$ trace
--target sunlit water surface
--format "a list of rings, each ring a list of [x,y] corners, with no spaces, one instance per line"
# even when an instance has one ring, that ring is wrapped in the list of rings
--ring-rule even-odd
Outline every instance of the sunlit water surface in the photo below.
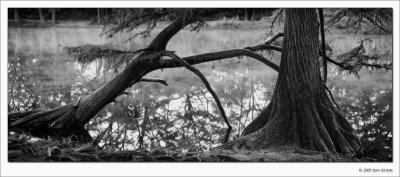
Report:
[[[126,90],[133,94],[120,96],[112,103],[107,106],[86,126],[94,137],[111,125],[112,131],[108,132],[101,144],[109,148],[132,149],[139,147],[139,136],[144,135],[143,148],[180,148],[185,151],[206,150],[219,144],[223,138],[226,128],[213,99],[199,79],[184,68],[158,70],[150,73],[149,77],[164,78],[170,86],[165,86],[155,83],[139,83]],[[107,70],[108,63],[99,60],[84,68],[65,53],[63,48],[87,44],[107,45],[122,50],[135,50],[144,48],[152,39],[137,38],[131,41],[126,41],[132,34],[126,33],[114,35],[112,39],[101,35],[101,29],[95,28],[9,28],[8,43],[9,64],[8,68],[9,112],[36,109],[50,109],[70,103],[90,93],[120,72],[123,68]],[[250,123],[267,104],[271,98],[277,75],[275,71],[257,61],[244,57],[195,65],[206,75],[219,96],[234,128],[231,138],[236,138],[246,125]],[[181,57],[255,45],[262,41],[264,30],[204,30],[199,32],[182,31],[171,40],[167,49],[175,51]],[[392,91],[392,71],[372,71],[364,68],[359,73],[359,77],[340,71],[335,67],[329,66],[329,84],[339,105],[348,106],[357,106],[362,96],[367,96],[371,101]],[[362,38],[369,37],[374,40],[365,45],[368,54],[381,56],[383,62],[389,62],[392,58],[391,36],[358,36],[339,34],[328,34],[327,40],[333,48],[332,55],[345,52],[356,46]],[[366,123],[357,119],[358,113],[349,111],[345,114],[356,118],[349,119],[355,128]],[[280,52],[264,52],[263,55],[279,65]],[[387,104],[391,106],[390,99]]]

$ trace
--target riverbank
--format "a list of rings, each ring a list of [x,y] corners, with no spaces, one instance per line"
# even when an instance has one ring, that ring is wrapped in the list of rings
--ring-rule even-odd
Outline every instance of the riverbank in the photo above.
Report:
[[[13,138],[9,138],[8,155],[8,161],[11,162],[349,162],[370,161],[375,159],[359,159],[352,157],[348,157],[340,155],[299,149],[290,147],[278,147],[255,151],[237,152],[226,150],[214,150],[203,152],[193,152],[173,151],[161,149],[138,149],[134,150],[114,149],[109,149],[100,147],[95,143],[80,144],[69,139],[58,140],[46,139],[48,140],[28,141],[27,139]]]

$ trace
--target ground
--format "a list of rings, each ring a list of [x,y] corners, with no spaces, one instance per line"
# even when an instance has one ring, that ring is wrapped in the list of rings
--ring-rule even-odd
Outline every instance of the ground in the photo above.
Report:
[[[349,158],[344,156],[320,152],[304,150],[291,147],[276,147],[254,151],[242,151],[238,152],[232,151],[215,149],[205,152],[185,152],[169,151],[161,149],[145,150],[124,150],[120,151],[116,150],[98,148],[92,144],[78,144],[67,139],[61,140],[40,140],[33,142],[28,141],[28,139],[15,139],[11,137],[9,139],[8,154],[9,162],[333,162],[337,161],[344,162],[368,161],[364,159]]]

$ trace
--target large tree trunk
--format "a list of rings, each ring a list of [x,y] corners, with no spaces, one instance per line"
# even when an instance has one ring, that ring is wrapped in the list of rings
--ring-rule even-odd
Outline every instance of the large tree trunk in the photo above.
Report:
[[[47,23],[45,17],[44,13],[42,8],[38,8],[39,12],[40,22],[44,24]]]
[[[270,103],[253,122],[248,125],[243,132],[241,137],[232,142],[222,146],[221,148],[237,150],[251,150],[264,149],[275,146],[288,146],[303,149],[333,153],[339,153],[351,156],[360,151],[360,146],[353,129],[343,116],[338,112],[329,99],[324,89],[319,71],[318,56],[318,25],[316,9],[287,9],[286,14],[284,33],[284,41],[279,74],[273,97]]]

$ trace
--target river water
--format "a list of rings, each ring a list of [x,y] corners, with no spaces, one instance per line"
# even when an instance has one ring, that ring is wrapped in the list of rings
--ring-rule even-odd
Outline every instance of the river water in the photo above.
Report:
[[[149,73],[149,77],[163,78],[170,86],[165,86],[155,83],[139,83],[128,89],[131,94],[118,97],[114,102],[106,106],[86,127],[92,136],[96,136],[111,126],[102,143],[106,148],[132,149],[140,147],[146,148],[180,148],[191,151],[208,149],[219,144],[223,137],[226,128],[213,99],[199,79],[193,74],[182,68],[159,70]],[[50,109],[70,103],[90,93],[120,72],[124,68],[108,69],[114,62],[100,59],[84,68],[65,53],[64,48],[88,44],[108,45],[121,50],[135,50],[144,48],[153,38],[137,38],[131,41],[126,41],[133,33],[120,33],[109,39],[101,35],[101,29],[97,28],[9,28],[8,37],[8,104],[9,112],[36,109]],[[268,103],[271,98],[277,76],[276,72],[259,62],[248,58],[242,57],[196,65],[205,75],[219,96],[234,128],[231,138],[236,138],[246,125],[251,122]],[[376,120],[376,116],[369,117],[367,121],[361,113],[370,109],[362,104],[365,99],[370,100],[372,105],[380,104],[391,108],[392,80],[392,72],[383,70],[375,71],[363,68],[356,77],[340,70],[330,65],[328,83],[336,100],[355,127],[359,128]],[[166,49],[176,51],[181,57],[255,45],[262,41],[264,30],[204,30],[199,32],[182,31],[173,38]],[[365,45],[368,54],[381,56],[381,62],[390,62],[392,58],[392,36],[374,36],[339,34],[328,34],[327,40],[333,49],[333,56],[347,51],[356,46],[361,39],[369,37],[373,40]],[[280,52],[264,52],[263,55],[279,65]],[[142,135],[143,143],[139,140]]]

